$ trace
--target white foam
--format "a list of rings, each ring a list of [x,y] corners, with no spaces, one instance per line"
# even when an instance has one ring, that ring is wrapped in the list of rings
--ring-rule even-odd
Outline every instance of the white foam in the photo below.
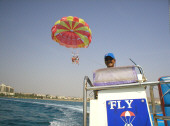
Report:
[[[57,107],[58,108],[59,107],[65,109],[65,108],[71,110],[82,113],[83,111],[83,107],[82,106],[72,105],[64,104],[50,103],[42,103],[46,106],[44,107]]]
[[[51,124],[48,126],[74,126],[70,124],[69,124],[66,122],[53,121],[49,123]]]
[[[55,119],[52,121],[51,121],[49,126],[79,126],[79,124],[78,124],[74,121],[69,120],[68,122],[68,119],[64,118],[65,119]]]
[[[48,126],[58,126],[56,125],[61,126],[57,124],[59,123],[57,121],[53,121],[49,123],[51,124]]]

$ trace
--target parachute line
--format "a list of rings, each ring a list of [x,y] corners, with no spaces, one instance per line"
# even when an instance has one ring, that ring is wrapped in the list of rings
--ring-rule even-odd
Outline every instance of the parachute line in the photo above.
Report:
[[[136,117],[134,117],[130,123],[132,123],[135,118]]]
[[[121,116],[122,121],[125,123],[126,123],[123,119]]]

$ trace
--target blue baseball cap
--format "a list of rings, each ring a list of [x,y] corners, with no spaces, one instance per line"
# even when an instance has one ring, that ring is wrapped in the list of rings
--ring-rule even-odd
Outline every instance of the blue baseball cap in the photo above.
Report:
[[[105,54],[104,58],[105,58],[109,56],[113,58],[114,60],[115,58],[115,57],[113,53],[109,53]]]

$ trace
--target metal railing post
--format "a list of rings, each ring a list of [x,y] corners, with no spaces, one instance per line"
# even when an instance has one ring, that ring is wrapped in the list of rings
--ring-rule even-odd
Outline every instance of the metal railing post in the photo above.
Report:
[[[154,126],[158,126],[158,123],[156,117],[155,119],[156,115],[156,110],[154,97],[153,86],[150,86],[150,94],[152,107],[153,116],[154,122]]]
[[[83,126],[87,126],[87,88],[86,90],[87,86],[87,81],[88,77],[86,76],[85,75],[83,86]]]

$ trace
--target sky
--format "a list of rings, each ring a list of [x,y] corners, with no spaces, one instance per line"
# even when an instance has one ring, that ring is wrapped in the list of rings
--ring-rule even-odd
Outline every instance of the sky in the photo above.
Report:
[[[160,76],[165,76],[170,75],[170,30],[168,0],[85,0],[0,0],[0,84],[3,83],[14,88],[15,92],[29,93],[44,94],[48,94],[60,96],[64,96],[83,97],[83,85],[84,77],[87,76],[93,81],[93,72],[98,69],[106,67],[104,63],[104,55],[109,52],[115,53],[116,61],[116,66],[123,66],[134,65],[129,59],[130,58],[143,68],[146,78],[150,81],[157,81]],[[72,64],[71,59],[73,49],[64,47],[55,42],[51,38],[51,29],[56,21],[57,21],[66,16],[75,16],[84,19],[88,24],[92,32],[92,41],[88,48],[83,48],[75,50],[79,53],[80,62],[79,65]]]

